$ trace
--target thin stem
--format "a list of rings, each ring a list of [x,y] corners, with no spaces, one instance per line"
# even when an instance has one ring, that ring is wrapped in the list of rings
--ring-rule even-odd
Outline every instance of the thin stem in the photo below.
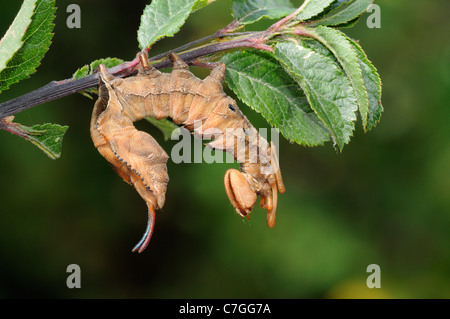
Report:
[[[291,14],[278,21],[269,27],[264,34],[264,37],[270,36],[270,35],[275,33],[281,29],[283,25],[284,25],[288,22],[296,17],[306,6],[310,1],[311,0],[305,0],[303,4]]]
[[[162,59],[166,57],[169,53],[173,52],[177,53],[188,49],[196,45],[213,39],[225,37],[251,35],[255,33],[256,32],[249,31],[251,32],[244,32],[228,33],[230,34],[225,33],[221,33],[221,29],[215,33],[200,39],[194,41],[176,48],[170,51],[156,55],[148,59],[151,61],[154,61]]]
[[[23,138],[28,139],[29,137],[25,134],[23,130],[20,129],[21,124],[14,123],[12,122],[13,118],[12,116],[11,119],[7,120],[3,119],[0,119],[0,130],[4,130],[11,133],[12,134],[17,135]]]
[[[312,37],[317,39],[318,40],[319,40],[316,35],[312,32],[309,31],[303,27],[297,27],[290,31],[294,34],[306,37]]]

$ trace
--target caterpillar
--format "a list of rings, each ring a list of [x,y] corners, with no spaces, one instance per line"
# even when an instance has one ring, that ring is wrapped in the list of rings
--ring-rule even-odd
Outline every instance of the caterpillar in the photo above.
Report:
[[[142,252],[147,246],[153,233],[155,216],[155,210],[161,209],[164,205],[167,186],[169,180],[166,163],[169,157],[152,136],[135,128],[133,123],[147,116],[159,119],[170,117],[176,125],[181,125],[194,133],[197,137],[213,140],[206,145],[215,149],[230,152],[239,163],[241,171],[230,169],[225,173],[224,182],[227,196],[238,214],[242,217],[248,217],[257,199],[257,195],[261,196],[260,206],[267,210],[267,225],[272,228],[275,223],[277,200],[277,189],[281,194],[285,191],[274,146],[269,144],[257,131],[239,109],[235,101],[224,93],[222,86],[225,76],[225,64],[217,63],[208,76],[203,81],[192,74],[187,64],[174,53],[168,55],[173,64],[172,73],[162,73],[149,64],[146,53],[139,53],[140,64],[137,75],[124,78],[115,78],[103,64],[99,66],[100,82],[97,101],[94,106],[91,119],[90,132],[94,145],[122,179],[133,186],[146,203],[148,210],[148,222],[144,235],[132,251]]]

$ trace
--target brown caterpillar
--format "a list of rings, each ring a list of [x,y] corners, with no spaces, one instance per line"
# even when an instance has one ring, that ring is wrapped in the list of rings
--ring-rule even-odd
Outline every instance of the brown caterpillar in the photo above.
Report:
[[[275,152],[268,145],[238,108],[236,102],[225,94],[222,87],[225,75],[225,64],[219,63],[204,80],[195,77],[189,70],[187,64],[174,54],[168,55],[173,63],[173,72],[164,74],[148,64],[147,56],[143,52],[139,56],[141,64],[137,75],[126,78],[116,78],[110,74],[104,65],[99,66],[101,82],[99,88],[99,97],[94,107],[90,127],[91,134],[95,147],[109,162],[124,181],[134,186],[148,206],[148,225],[143,237],[132,250],[141,252],[146,248],[153,233],[155,210],[163,208],[168,179],[166,163],[169,156],[150,135],[135,128],[133,123],[149,115],[158,119],[170,117],[175,124],[182,125],[199,137],[213,139],[207,146],[232,153],[237,162],[241,163],[241,172],[232,168],[226,172],[224,181],[226,192],[237,213],[243,217],[248,216],[256,201],[257,195],[261,195],[261,207],[267,209],[267,223],[269,227],[274,227],[277,202],[277,190],[283,194],[284,188]]]

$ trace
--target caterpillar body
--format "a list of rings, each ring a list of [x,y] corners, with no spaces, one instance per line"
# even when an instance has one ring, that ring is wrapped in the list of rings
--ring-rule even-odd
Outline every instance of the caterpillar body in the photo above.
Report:
[[[225,65],[221,62],[212,70],[209,76],[202,80],[194,76],[189,70],[187,64],[174,54],[168,55],[174,65],[171,73],[163,73],[149,65],[146,54],[140,53],[140,64],[138,75],[125,78],[117,78],[110,74],[104,65],[99,66],[100,77],[99,96],[93,110],[90,128],[91,136],[95,146],[125,182],[131,184],[145,201],[148,207],[148,224],[144,235],[133,251],[142,252],[147,246],[153,233],[155,214],[155,210],[163,208],[169,178],[166,165],[169,156],[150,135],[135,128],[133,123],[149,115],[158,119],[170,117],[174,123],[190,130],[198,137],[213,140],[206,146],[231,153],[240,165],[241,171],[231,169],[226,172],[224,180],[226,193],[237,213],[243,217],[248,216],[257,199],[257,195],[261,195],[261,207],[267,209],[267,223],[269,227],[274,227],[277,202],[277,191],[284,193],[284,187],[274,147],[269,147],[268,143],[257,131],[238,108],[236,102],[224,93],[222,86],[225,75]]]

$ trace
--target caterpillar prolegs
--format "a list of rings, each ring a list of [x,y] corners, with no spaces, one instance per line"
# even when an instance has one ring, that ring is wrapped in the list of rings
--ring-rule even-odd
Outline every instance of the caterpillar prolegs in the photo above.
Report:
[[[213,140],[206,145],[211,148],[230,152],[240,164],[241,171],[230,169],[226,172],[224,180],[227,196],[238,214],[243,217],[248,216],[257,200],[257,195],[261,196],[261,207],[267,209],[267,223],[269,227],[274,227],[277,202],[277,189],[281,194],[285,190],[277,160],[276,152],[251,124],[238,108],[236,102],[225,94],[222,87],[225,74],[225,65],[221,62],[212,70],[209,76],[202,80],[194,76],[189,70],[187,64],[174,54],[168,55],[173,63],[173,72],[164,74],[149,65],[146,54],[140,53],[140,64],[138,75],[125,78],[117,78],[110,74],[104,65],[99,66],[100,77],[99,96],[93,110],[90,130],[95,147],[108,161],[123,180],[132,185],[148,205],[148,221],[147,228],[140,242],[132,250],[142,252],[149,243],[154,228],[155,210],[163,208],[167,184],[169,180],[166,164],[169,156],[150,135],[135,128],[132,123],[148,116],[158,119],[170,117],[175,124],[181,125],[191,131],[198,137]]]

